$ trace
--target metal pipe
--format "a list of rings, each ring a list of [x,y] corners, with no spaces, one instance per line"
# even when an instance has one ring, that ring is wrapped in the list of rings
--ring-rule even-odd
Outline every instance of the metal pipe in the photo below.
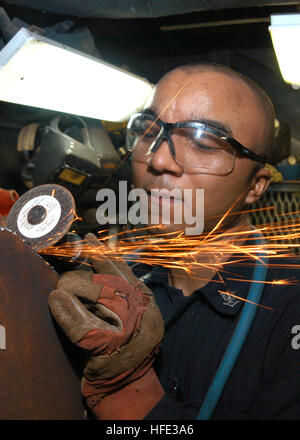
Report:
[[[191,0],[187,2],[180,0],[121,0],[112,2],[111,0],[88,0],[62,0],[58,2],[57,0],[25,0],[4,0],[3,5],[14,5],[32,8],[47,13],[52,13],[82,17],[106,18],[119,19],[150,18],[179,15],[195,12],[214,10],[254,7],[288,5],[300,4],[298,1],[282,0],[278,1],[270,0],[197,0]]]
[[[177,25],[162,26],[159,28],[163,31],[185,30],[187,29],[202,28],[215,27],[219,26],[234,25],[244,24],[255,23],[263,22],[270,23],[270,17],[261,17],[259,18],[252,18],[238,19],[226,20],[214,21],[199,23],[193,23],[189,24]]]

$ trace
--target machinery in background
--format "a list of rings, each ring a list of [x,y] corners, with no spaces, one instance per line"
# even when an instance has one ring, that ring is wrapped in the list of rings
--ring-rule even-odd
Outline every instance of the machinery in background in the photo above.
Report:
[[[17,150],[22,154],[24,162],[21,173],[24,182],[29,189],[46,184],[60,184],[70,191],[75,199],[78,214],[83,220],[77,224],[79,233],[83,233],[93,230],[99,229],[95,214],[96,208],[96,194],[100,188],[109,187],[117,192],[119,179],[130,182],[131,173],[128,163],[122,161],[121,137],[119,136],[119,146],[113,142],[108,132],[99,121],[86,121],[80,117],[69,115],[60,115],[53,118],[49,123],[32,123],[23,127],[19,132]]]
[[[17,150],[23,153],[25,164],[22,170],[22,177],[29,188],[47,183],[56,183],[61,184],[69,189],[75,197],[79,197],[88,188],[106,177],[119,164],[120,158],[105,130],[100,127],[88,127],[87,123],[80,117],[68,115],[63,115],[56,117],[46,124],[33,123],[22,128],[19,133]]]
[[[284,159],[288,157],[291,151],[291,130],[289,124],[286,123],[277,119],[276,118],[274,122],[275,136],[274,141],[275,147],[273,151],[272,159],[270,163],[274,165],[278,163]]]
[[[288,246],[290,245],[290,250],[299,258],[299,239],[291,234],[293,228],[297,229],[300,221],[300,155],[291,151],[291,133],[289,125],[283,122],[275,120],[275,146],[272,163],[265,165],[271,170],[271,184],[267,190],[255,204],[251,206],[252,212],[249,213],[250,222],[259,228],[265,226],[269,226],[264,232],[266,240],[272,239],[273,244],[275,240],[273,236],[277,236],[276,242]]]
[[[19,194],[14,190],[8,190],[1,188],[0,189],[0,218],[4,217],[7,215],[14,204],[19,197]]]

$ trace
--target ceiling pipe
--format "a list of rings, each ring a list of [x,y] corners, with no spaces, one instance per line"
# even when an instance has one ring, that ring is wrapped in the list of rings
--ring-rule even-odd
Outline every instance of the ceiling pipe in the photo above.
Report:
[[[194,23],[179,25],[170,25],[160,26],[161,31],[166,31],[185,30],[199,28],[206,28],[220,26],[235,25],[255,23],[270,23],[270,17],[260,17],[258,18],[251,18],[239,19],[225,20],[213,21],[198,23]]]
[[[299,1],[283,0],[184,0],[104,0],[59,0],[6,0],[2,2],[3,6],[9,5],[13,5],[31,8],[46,13],[51,13],[88,18],[90,17],[99,18],[123,19],[146,18],[151,18],[178,15],[201,11],[220,10],[238,8],[288,5],[299,5]]]

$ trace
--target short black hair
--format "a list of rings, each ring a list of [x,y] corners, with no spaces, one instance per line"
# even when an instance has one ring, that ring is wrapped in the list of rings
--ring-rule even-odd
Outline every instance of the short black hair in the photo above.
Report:
[[[276,117],[274,106],[268,94],[254,81],[240,73],[226,66],[212,62],[193,62],[175,68],[165,74],[161,80],[177,70],[181,70],[190,74],[205,71],[219,72],[238,80],[242,81],[252,92],[257,100],[258,104],[262,109],[265,116],[265,126],[264,137],[257,145],[255,149],[256,153],[266,156],[269,162],[273,156],[275,128],[274,124]]]

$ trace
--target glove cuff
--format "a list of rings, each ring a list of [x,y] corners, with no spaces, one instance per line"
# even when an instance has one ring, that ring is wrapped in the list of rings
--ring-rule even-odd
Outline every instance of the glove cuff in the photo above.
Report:
[[[106,396],[110,394],[115,393],[126,386],[131,382],[138,380],[142,377],[145,376],[152,366],[157,352],[159,347],[156,347],[154,351],[144,360],[142,364],[135,368],[132,368],[117,376],[110,380],[106,379],[102,379],[90,380],[84,377],[83,376],[82,383],[82,394],[85,399],[88,406],[93,410],[102,400]]]
[[[93,406],[92,410],[97,419],[108,420],[142,420],[162,398],[165,393],[153,368],[147,368],[149,369],[136,379],[117,391],[106,396]]]

